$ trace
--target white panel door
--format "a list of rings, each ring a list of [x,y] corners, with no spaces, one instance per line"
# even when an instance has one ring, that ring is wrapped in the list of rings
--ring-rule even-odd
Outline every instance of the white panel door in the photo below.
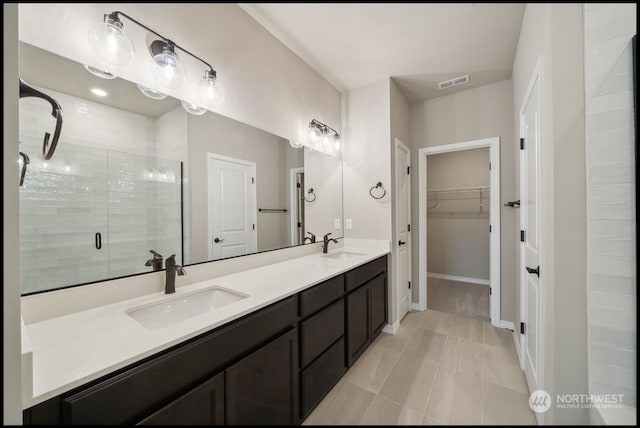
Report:
[[[411,300],[411,291],[409,287],[411,275],[410,272],[411,248],[410,231],[410,177],[409,173],[410,161],[410,150],[396,138],[395,156],[396,161],[396,234],[398,241],[395,243],[397,247],[396,267],[397,275],[398,320],[402,320],[405,314],[409,311]]]
[[[524,334],[520,337],[524,340],[523,353],[525,373],[530,392],[541,389],[542,327],[542,306],[540,271],[540,180],[541,176],[540,153],[540,110],[539,77],[535,77],[532,83],[529,96],[525,101],[521,114],[521,126],[524,149],[520,150],[520,165],[521,181],[520,185],[521,209],[521,227],[524,238],[521,243],[521,290],[523,303],[521,316],[524,323]]]
[[[209,162],[210,191],[209,211],[210,231],[209,235],[210,259],[216,259],[237,256],[256,252],[255,209],[255,164],[246,161],[209,155]]]

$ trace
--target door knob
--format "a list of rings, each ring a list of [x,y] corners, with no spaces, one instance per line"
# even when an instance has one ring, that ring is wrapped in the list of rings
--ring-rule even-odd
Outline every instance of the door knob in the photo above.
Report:
[[[402,246],[400,245],[404,245],[407,243],[405,241],[399,240],[399,245]]]
[[[534,269],[532,268],[526,267],[527,272],[531,274],[536,274],[539,278],[540,274],[540,268],[538,265],[538,267]]]
[[[219,239],[217,236],[214,240],[215,243],[219,243],[224,241],[226,239]]]

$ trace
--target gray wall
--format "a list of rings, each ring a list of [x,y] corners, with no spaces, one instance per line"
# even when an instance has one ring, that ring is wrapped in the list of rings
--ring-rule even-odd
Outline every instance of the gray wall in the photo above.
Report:
[[[427,215],[427,272],[433,273],[489,280],[490,252],[489,229],[489,192],[482,192],[483,202],[483,213],[479,214],[480,201],[478,192],[468,193],[444,193],[439,195],[439,206],[431,210]],[[489,148],[481,148],[427,156],[427,188],[432,189],[489,186]],[[427,206],[431,206],[435,203],[428,200]],[[469,200],[457,200],[460,198],[474,198]],[[429,199],[433,198],[434,194],[428,193]]]
[[[190,237],[191,245],[189,262],[194,263],[208,260],[208,180],[207,152],[236,158],[256,163],[257,208],[287,208],[289,204],[289,192],[288,181],[290,168],[303,166],[303,149],[292,149],[287,140],[264,131],[213,113],[208,113],[201,116],[188,115],[188,152],[190,200]],[[285,213],[257,213],[257,229],[258,251],[285,247],[289,245],[289,220],[290,209]],[[296,152],[288,157],[288,152]]]
[[[16,159],[18,158],[18,43],[18,4],[3,4],[3,49],[4,53],[3,82],[4,89],[3,108],[3,154],[4,161],[3,174],[3,424],[8,425],[22,425],[21,402],[22,395],[21,356],[20,286],[19,277],[19,212],[18,171]]]
[[[514,155],[516,144],[514,140],[512,86],[510,79],[415,104],[411,106],[411,139],[416,152],[413,164],[417,164],[417,152],[419,148],[435,146],[492,137],[500,137],[501,183],[500,203],[518,199],[519,190],[514,184]],[[501,205],[501,316],[503,320],[512,321],[516,319],[515,275],[516,271],[514,258],[517,248],[516,228],[517,210],[505,207]],[[412,193],[414,202],[418,200],[418,177],[415,173],[412,178]],[[414,250],[412,266],[414,280],[418,280],[418,253]],[[418,223],[414,221],[415,226],[412,230],[413,242],[417,242],[420,232]],[[418,219],[418,203],[412,204],[412,218]],[[413,287],[413,300],[417,301],[417,287]]]

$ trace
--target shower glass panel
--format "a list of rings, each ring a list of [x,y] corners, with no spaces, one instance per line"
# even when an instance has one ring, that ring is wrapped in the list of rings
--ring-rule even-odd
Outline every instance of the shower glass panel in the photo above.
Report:
[[[120,276],[152,271],[144,264],[150,257],[149,249],[154,249],[166,257],[174,253],[182,260],[181,191],[181,162],[73,144],[65,142],[58,147],[55,157],[45,162],[38,156],[32,156],[20,194],[21,284],[23,295],[71,284],[82,284]],[[36,138],[22,135],[20,149],[37,154],[41,148],[40,135]]]

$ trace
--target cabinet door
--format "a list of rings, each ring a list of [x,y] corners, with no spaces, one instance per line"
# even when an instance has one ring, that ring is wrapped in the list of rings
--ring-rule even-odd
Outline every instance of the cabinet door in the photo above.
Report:
[[[224,374],[223,372],[169,404],[137,424],[138,425],[224,425]]]
[[[369,344],[371,339],[370,332],[370,288],[368,283],[346,295],[347,303],[347,359],[349,368]]]
[[[371,336],[372,340],[378,335],[385,325],[387,321],[387,298],[386,275],[379,275],[370,281],[371,305]]]
[[[258,425],[273,424],[286,425],[296,423],[295,409],[297,408],[298,393],[297,372],[297,329],[293,329],[267,345],[251,354],[225,371],[226,381],[226,425]]]

